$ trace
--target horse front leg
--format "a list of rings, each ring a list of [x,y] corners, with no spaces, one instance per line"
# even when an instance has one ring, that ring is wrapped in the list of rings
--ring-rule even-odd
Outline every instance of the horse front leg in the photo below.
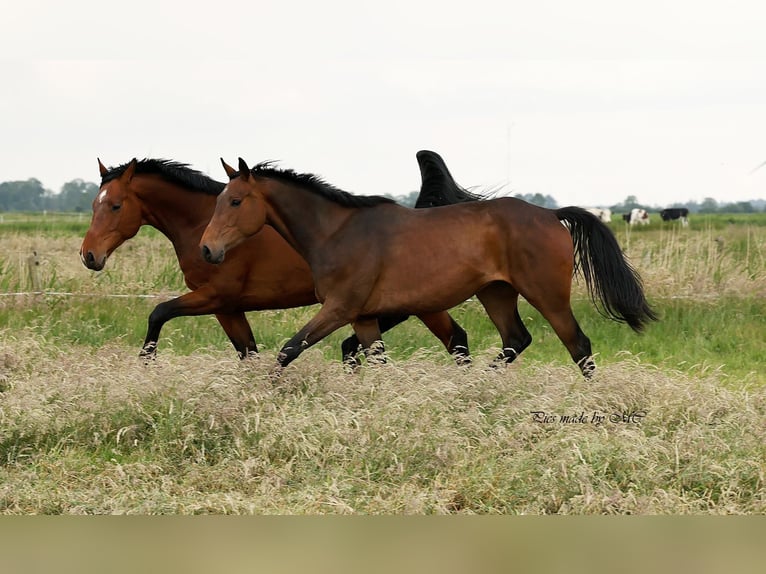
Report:
[[[219,310],[220,302],[214,292],[204,287],[157,305],[149,316],[147,332],[143,346],[139,356],[148,360],[155,359],[160,332],[166,322],[180,316],[198,316],[213,313]]]
[[[348,314],[339,309],[325,303],[317,315],[313,318],[284,345],[277,356],[277,363],[271,373],[272,380],[278,378],[286,366],[294,360],[306,349],[310,347],[350,321]]]

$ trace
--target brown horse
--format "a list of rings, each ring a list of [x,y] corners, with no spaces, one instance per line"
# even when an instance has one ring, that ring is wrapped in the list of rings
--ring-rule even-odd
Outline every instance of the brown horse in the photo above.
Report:
[[[590,342],[576,321],[570,306],[571,283],[576,259],[595,303],[597,299],[607,316],[640,331],[647,321],[657,318],[645,299],[640,278],[624,257],[611,231],[593,215],[575,206],[550,211],[510,197],[428,209],[407,209],[382,196],[357,196],[341,191],[311,175],[276,169],[268,163],[256,165],[251,171],[240,157],[238,171],[222,162],[231,181],[217,199],[215,212],[199,244],[204,258],[220,265],[229,251],[270,224],[309,262],[322,309],[283,348],[278,357],[277,374],[305,349],[349,322],[365,348],[369,348],[381,338],[375,317],[403,313],[431,313],[448,309],[476,294],[500,333],[503,344],[502,358],[510,363],[532,340],[518,313],[517,302],[519,294],[540,311],[553,328],[584,376],[590,377],[595,369]]]
[[[162,325],[175,317],[214,314],[242,358],[257,351],[256,342],[244,312],[253,310],[282,309],[315,304],[317,300],[309,266],[272,227],[268,227],[229,253],[226,263],[218,267],[205,262],[200,255],[199,244],[202,233],[214,211],[216,198],[225,186],[182,164],[165,160],[147,159],[133,161],[109,170],[99,161],[102,180],[100,190],[93,202],[93,218],[81,246],[80,255],[84,266],[97,271],[103,269],[109,255],[124,242],[134,236],[142,225],[152,225],[171,240],[187,285],[193,291],[158,305],[151,313],[141,356],[154,357]],[[426,202],[472,201],[478,198],[455,184],[445,166],[440,167],[438,154],[423,152],[417,156],[422,170],[423,190],[419,199]],[[428,313],[419,317],[460,363],[469,361],[466,332],[445,313]],[[349,362],[354,361],[360,345],[355,335],[343,341],[343,358]],[[407,315],[381,317],[381,329],[386,330],[406,319]]]

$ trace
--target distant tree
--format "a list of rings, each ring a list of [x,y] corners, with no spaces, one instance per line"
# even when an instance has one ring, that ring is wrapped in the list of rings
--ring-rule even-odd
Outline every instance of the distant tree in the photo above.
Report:
[[[60,211],[70,211],[81,212],[89,210],[92,201],[99,189],[96,183],[86,182],[81,179],[75,179],[63,185],[59,194],[55,195],[51,198],[52,202],[55,207],[50,208]]]
[[[46,191],[39,180],[32,178],[25,181],[13,181],[0,183],[0,210],[5,211],[41,211],[46,208],[45,203]]]
[[[719,212],[726,213],[753,213],[755,210],[752,205],[750,201],[742,201],[740,202],[732,203],[724,205],[719,208]]]
[[[688,208],[691,213],[696,213],[698,212],[700,208],[700,204],[697,202],[692,200],[685,203],[676,205],[679,207],[684,207]]]
[[[718,203],[715,199],[710,197],[706,197],[700,205],[699,213],[716,213],[718,210]]]

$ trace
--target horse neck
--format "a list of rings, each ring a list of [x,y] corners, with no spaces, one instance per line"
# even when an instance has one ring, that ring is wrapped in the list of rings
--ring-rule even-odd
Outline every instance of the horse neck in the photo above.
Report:
[[[354,213],[355,209],[340,205],[318,194],[302,188],[276,180],[264,180],[268,183],[262,188],[266,206],[266,222],[270,225],[300,254],[310,263],[317,247],[334,234]]]
[[[136,194],[142,202],[142,212],[144,221],[165,235],[173,244],[179,254],[188,249],[196,250],[202,234],[214,211],[216,197],[184,188],[155,177],[145,178],[139,181],[137,177],[133,179],[136,186]]]

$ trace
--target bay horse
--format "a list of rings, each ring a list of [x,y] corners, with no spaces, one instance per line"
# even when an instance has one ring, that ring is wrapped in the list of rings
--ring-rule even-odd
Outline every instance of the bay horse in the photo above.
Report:
[[[224,264],[228,253],[269,224],[308,261],[322,309],[281,348],[273,373],[275,377],[305,349],[344,325],[350,323],[364,348],[382,349],[377,317],[401,313],[418,314],[447,310],[476,294],[500,334],[504,348],[499,359],[510,364],[533,340],[519,317],[517,301],[520,294],[547,319],[586,379],[596,371],[589,338],[581,331],[570,306],[571,281],[576,268],[582,273],[594,303],[605,316],[627,324],[637,332],[657,317],[645,299],[641,279],[625,258],[611,230],[591,214],[575,206],[553,210],[535,206],[514,198],[499,198],[426,209],[407,209],[385,197],[350,195],[313,175],[275,168],[271,162],[260,163],[251,170],[240,157],[238,171],[221,160],[230,182],[217,198],[215,212],[199,244],[204,259],[214,264]]]
[[[115,168],[107,168],[98,160],[102,186],[92,204],[93,217],[80,249],[81,260],[87,268],[97,271],[103,269],[109,256],[124,242],[135,236],[142,225],[151,225],[171,240],[190,292],[156,306],[150,314],[141,356],[151,358],[155,357],[160,332],[165,323],[175,317],[214,314],[241,358],[258,351],[245,311],[290,308],[315,304],[317,300],[309,265],[273,228],[268,227],[230,252],[226,262],[219,267],[203,261],[198,247],[202,233],[214,211],[216,198],[226,186],[181,163],[158,159],[133,160]],[[431,203],[473,201],[480,198],[456,184],[435,152],[419,152],[418,157],[422,178],[420,201]],[[423,314],[420,318],[461,364],[470,361],[466,332],[447,314],[437,313]],[[342,342],[343,359],[354,365],[360,345],[357,336],[353,335]],[[385,331],[406,319],[407,315],[381,317],[381,329]]]

